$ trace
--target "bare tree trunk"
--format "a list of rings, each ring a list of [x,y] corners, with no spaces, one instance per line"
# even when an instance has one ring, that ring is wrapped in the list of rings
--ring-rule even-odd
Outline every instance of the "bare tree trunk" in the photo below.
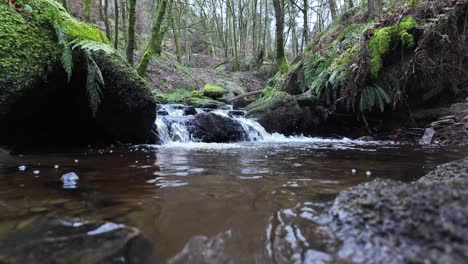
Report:
[[[337,13],[335,0],[328,0],[329,4],[330,11],[332,18],[333,21],[335,21],[337,17]]]
[[[127,37],[128,35],[126,31],[127,30],[126,13],[127,1],[125,0],[121,0],[121,11],[122,23],[123,35],[125,44],[127,44]]]
[[[303,45],[301,45],[301,51],[305,50],[304,49],[304,46],[307,47],[309,39],[309,35],[308,20],[308,8],[309,8],[308,4],[308,0],[304,0],[303,3],[303,23],[304,21],[303,28],[303,39],[302,41]]]
[[[102,1],[99,1],[100,7],[99,9],[101,18],[105,25],[105,30],[107,38],[111,41],[112,41],[110,32],[110,28],[108,14],[108,1],[110,0],[104,0],[104,6],[102,6]]]
[[[289,64],[285,55],[284,40],[284,0],[273,0],[274,9],[275,13],[276,25],[276,62],[279,70],[284,73],[289,69]]]
[[[182,63],[182,54],[180,49],[179,34],[178,27],[176,23],[175,15],[174,10],[176,3],[175,5],[174,0],[171,0],[169,12],[171,26],[174,37],[176,47],[176,51],[177,61],[180,63]]]
[[[119,27],[119,9],[118,0],[114,0],[115,17],[114,32],[114,48],[117,49],[118,49]]]
[[[136,12],[136,4],[137,0],[128,0],[129,6],[129,11],[128,9],[129,16],[128,27],[127,34],[128,32],[127,41],[128,39],[126,50],[126,54],[127,60],[133,67],[134,63],[134,58],[135,38],[135,34]]]

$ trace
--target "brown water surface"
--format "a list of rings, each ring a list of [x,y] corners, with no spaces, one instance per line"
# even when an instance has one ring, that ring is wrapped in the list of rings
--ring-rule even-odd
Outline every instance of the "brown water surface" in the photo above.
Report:
[[[88,220],[106,220],[138,227],[154,245],[154,263],[227,263],[306,262],[312,259],[326,258],[321,252],[333,253],[328,243],[318,230],[320,219],[316,217],[326,209],[341,190],[375,178],[389,178],[406,182],[415,180],[439,164],[466,156],[468,149],[424,148],[416,146],[376,144],[364,145],[346,142],[206,144],[181,144],[162,147],[147,146],[98,149],[89,148],[74,150],[46,150],[15,153],[12,159],[0,159],[0,236],[7,234],[36,218],[45,216],[82,218]],[[80,176],[77,185],[65,189],[60,177],[70,171]],[[18,166],[27,166],[23,172]],[[367,170],[371,172],[371,176],[366,175]]]

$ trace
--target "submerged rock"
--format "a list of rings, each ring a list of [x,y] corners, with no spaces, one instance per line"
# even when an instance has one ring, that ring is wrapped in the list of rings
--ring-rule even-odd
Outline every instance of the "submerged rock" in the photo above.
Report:
[[[28,264],[76,264],[119,263],[142,264],[147,262],[151,254],[151,245],[141,234],[139,230],[123,225],[107,222],[95,222],[73,221],[46,218],[33,221],[24,227],[5,236],[0,239],[0,263],[9,264],[17,263]]]
[[[442,165],[411,185],[389,180],[377,180],[359,185],[342,192],[336,199],[330,212],[332,218],[331,229],[342,242],[342,246],[338,253],[340,258],[351,258],[354,262],[367,263],[407,263],[411,262],[432,263],[464,263],[468,257],[468,205],[468,158],[462,160]]]
[[[194,139],[204,142],[212,143],[213,142],[221,143],[230,142],[235,142],[243,140],[245,137],[244,131],[239,123],[234,120],[224,116],[213,114],[215,113],[201,113],[196,115],[194,119],[190,121],[188,128]]]

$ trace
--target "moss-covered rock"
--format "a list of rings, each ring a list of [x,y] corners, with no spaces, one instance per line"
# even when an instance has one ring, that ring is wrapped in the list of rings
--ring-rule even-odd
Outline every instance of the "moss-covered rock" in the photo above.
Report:
[[[16,2],[24,8],[14,8],[4,2],[0,3],[0,143],[6,144],[61,143],[81,144],[95,142],[112,142],[116,141],[146,143],[150,136],[155,116],[155,104],[143,80],[138,77],[133,69],[121,59],[108,44],[107,38],[94,26],[74,20],[57,1],[51,0],[25,0]]]
[[[263,125],[268,132],[276,132],[290,134],[297,132],[300,123],[302,119],[302,110],[297,101],[294,97],[284,92],[279,91],[272,89],[265,91],[261,98],[245,107],[245,110],[248,111],[248,116],[254,117],[258,119],[258,122]]]
[[[174,103],[179,104],[183,104],[194,107],[198,108],[202,108],[206,105],[215,105],[219,108],[226,107],[226,101],[222,101],[221,97],[216,100],[206,96],[199,91],[189,91],[184,89],[180,89],[175,92],[171,93],[156,93],[154,97],[157,102],[161,104],[172,104]]]
[[[217,99],[223,97],[225,92],[224,88],[222,88],[222,87],[210,84],[206,84],[203,89],[202,91],[204,96],[209,97],[213,99]]]
[[[377,180],[359,185],[342,192],[336,199],[330,211],[332,219],[332,230],[342,242],[342,247],[338,255],[344,258],[364,263],[407,263],[411,262],[432,263],[440,262],[447,263],[461,263],[468,258],[468,227],[468,158],[458,161],[442,165],[419,180],[411,184],[387,180]]]

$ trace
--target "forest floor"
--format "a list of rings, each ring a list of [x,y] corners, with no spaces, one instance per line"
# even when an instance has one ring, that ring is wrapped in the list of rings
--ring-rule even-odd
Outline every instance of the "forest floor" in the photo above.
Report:
[[[225,62],[224,58],[214,57],[199,53],[192,54],[191,61],[183,64],[179,63],[173,52],[169,51],[163,51],[161,57],[152,59],[148,71],[148,83],[151,89],[155,92],[171,93],[180,89],[193,90],[201,90],[207,83],[223,87],[226,91],[226,96],[231,97],[248,92],[260,90],[264,88],[271,74],[268,65],[258,70],[238,71],[233,71],[231,64]],[[136,54],[137,59],[141,54]]]

